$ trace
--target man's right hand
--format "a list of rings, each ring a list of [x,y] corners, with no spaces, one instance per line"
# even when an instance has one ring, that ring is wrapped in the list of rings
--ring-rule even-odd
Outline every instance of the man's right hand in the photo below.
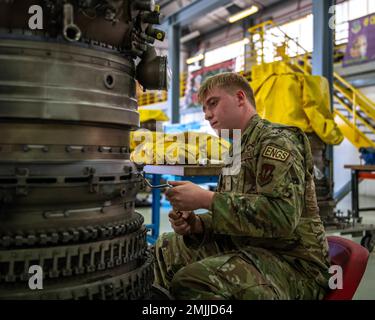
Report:
[[[192,211],[181,211],[177,212],[173,210],[169,212],[169,220],[173,229],[176,233],[184,236],[191,234],[198,234],[203,233],[203,225],[200,218]]]

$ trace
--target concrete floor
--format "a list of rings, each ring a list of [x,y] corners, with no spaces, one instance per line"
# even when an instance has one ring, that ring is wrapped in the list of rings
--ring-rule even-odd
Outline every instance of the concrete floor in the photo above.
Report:
[[[375,249],[370,256],[366,271],[354,297],[354,300],[375,300]],[[168,219],[168,212],[172,209],[166,201],[162,201],[160,221],[160,233],[172,231]],[[363,224],[375,224],[375,211],[360,212],[360,214],[363,218]],[[344,212],[351,208],[351,199],[349,193],[336,207]],[[360,207],[375,207],[375,197],[366,197],[360,196]],[[145,218],[145,223],[147,224],[151,222],[151,207],[136,208],[138,212],[142,213]],[[353,238],[350,236],[344,236],[352,239],[358,243],[360,243],[361,237],[357,238]]]

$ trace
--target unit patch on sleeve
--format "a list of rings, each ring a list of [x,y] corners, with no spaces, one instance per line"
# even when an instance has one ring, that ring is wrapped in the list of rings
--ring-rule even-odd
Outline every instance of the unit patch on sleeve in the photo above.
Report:
[[[272,145],[267,145],[262,155],[263,157],[284,162],[287,160],[290,154],[290,152],[284,150],[278,147],[276,147]]]
[[[272,174],[275,168],[275,166],[270,164],[263,164],[261,168],[261,171],[258,176],[258,181],[259,185],[263,187],[265,185],[271,182],[273,178],[273,174]]]

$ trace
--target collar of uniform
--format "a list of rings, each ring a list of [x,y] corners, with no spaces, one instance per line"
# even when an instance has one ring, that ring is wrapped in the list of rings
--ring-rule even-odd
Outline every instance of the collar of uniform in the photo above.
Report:
[[[243,149],[245,144],[246,144],[247,139],[251,133],[254,129],[261,119],[259,115],[257,114],[256,114],[252,116],[248,122],[245,129],[243,133],[241,133],[241,154],[244,150]],[[233,142],[232,140],[230,146],[229,151],[229,155],[232,156],[233,156]]]
[[[241,144],[242,144],[247,140],[246,137],[248,137],[261,119],[259,115],[257,114],[256,114],[252,116],[248,122],[246,128],[242,134],[241,137]]]

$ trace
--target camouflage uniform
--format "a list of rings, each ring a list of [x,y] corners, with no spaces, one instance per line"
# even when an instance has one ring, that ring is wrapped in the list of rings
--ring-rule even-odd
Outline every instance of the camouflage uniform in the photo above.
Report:
[[[313,178],[313,163],[310,146],[306,135],[297,128],[274,124],[255,115],[250,121],[241,139],[241,171],[235,176],[224,175],[219,178],[218,189],[213,198],[211,211],[200,216],[204,226],[204,235],[182,236],[172,233],[162,234],[155,245],[155,282],[168,289],[176,299],[320,299],[324,297],[327,288],[329,272],[328,246],[318,209]]]

